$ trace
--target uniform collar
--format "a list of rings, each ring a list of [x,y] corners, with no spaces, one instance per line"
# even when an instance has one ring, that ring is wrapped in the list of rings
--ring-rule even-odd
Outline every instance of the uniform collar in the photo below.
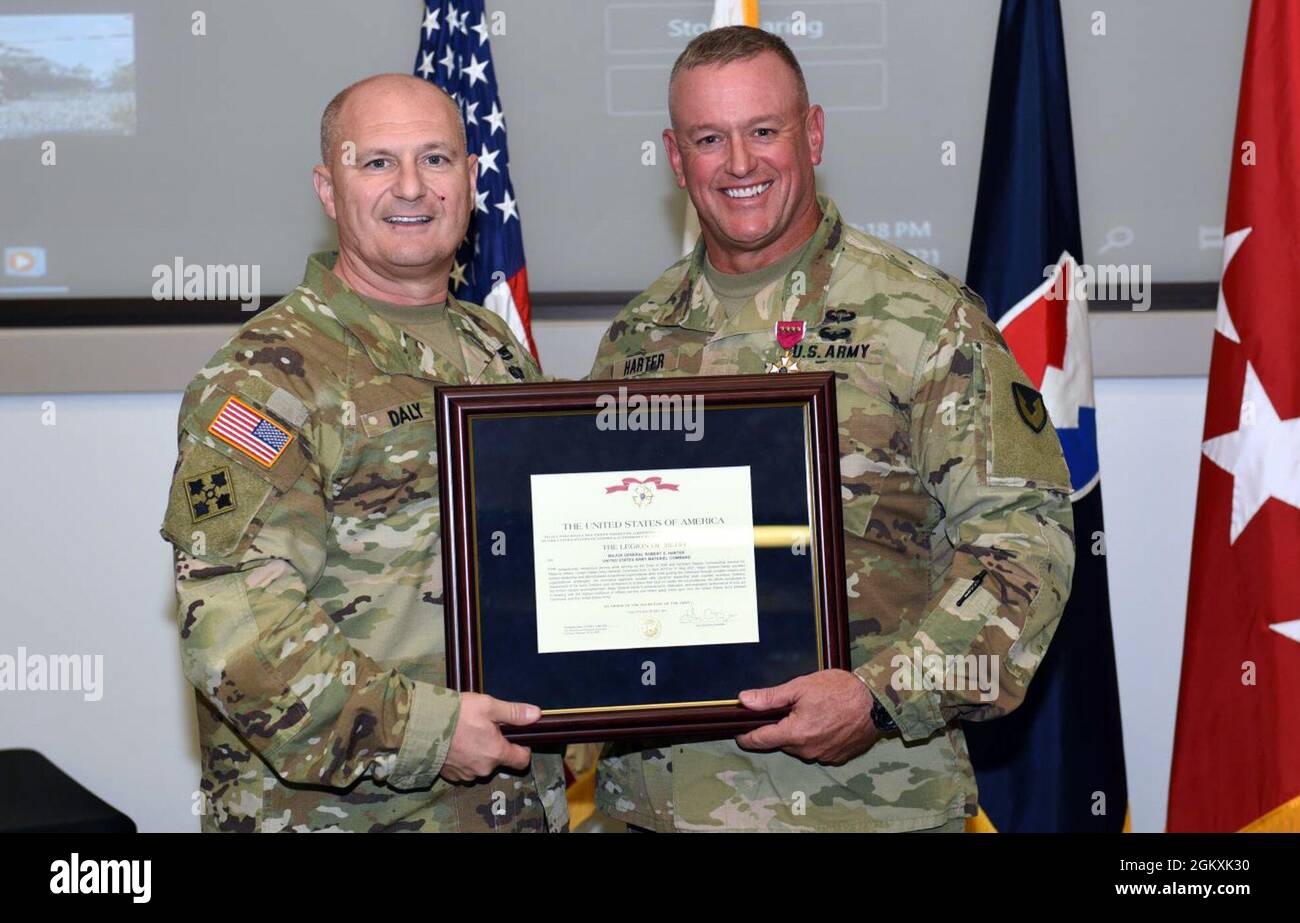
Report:
[[[781,279],[753,299],[739,315],[729,319],[708,283],[704,270],[705,246],[701,237],[692,253],[687,271],[676,289],[661,305],[653,320],[659,326],[679,326],[689,329],[725,335],[770,329],[777,320],[804,320],[809,327],[820,323],[824,317],[831,275],[843,248],[843,222],[836,206],[828,196],[818,195],[817,200],[823,215],[803,258]]]
[[[465,371],[416,337],[399,329],[376,312],[332,271],[338,252],[322,251],[308,257],[303,283],[361,343],[364,350],[377,369],[389,374],[401,374],[453,383],[476,383],[490,364],[501,364],[499,353],[503,344],[460,302],[448,293],[447,301],[448,316],[462,350]]]

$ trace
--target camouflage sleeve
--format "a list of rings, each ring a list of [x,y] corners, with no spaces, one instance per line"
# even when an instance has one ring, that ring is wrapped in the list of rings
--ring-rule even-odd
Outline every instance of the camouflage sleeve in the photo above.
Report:
[[[932,541],[951,545],[949,566],[935,576],[932,595],[911,636],[900,638],[857,670],[896,722],[905,740],[926,738],[957,717],[979,720],[1005,715],[1019,705],[1056,629],[1069,592],[1074,563],[1074,540],[1068,474],[1057,437],[1041,401],[983,309],[959,300],[920,357],[911,406],[910,438],[917,474],[944,512]],[[937,561],[947,557],[936,548]]]
[[[458,694],[384,668],[354,648],[313,594],[324,568],[329,524],[325,487],[340,452],[344,429],[269,380],[240,373],[198,379],[182,402],[179,453],[162,534],[175,547],[178,624],[185,676],[285,781],[342,788],[366,775],[404,790],[432,785],[447,755],[458,714]],[[269,466],[215,436],[210,428],[232,398],[290,438]]]

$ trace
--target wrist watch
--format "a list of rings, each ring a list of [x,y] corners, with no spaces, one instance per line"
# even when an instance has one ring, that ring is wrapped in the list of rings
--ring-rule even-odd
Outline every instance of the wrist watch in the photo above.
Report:
[[[886,733],[897,730],[897,725],[888,712],[873,694],[873,702],[870,714],[871,720],[880,731]]]
[[[897,727],[896,723],[871,690],[863,677],[854,671],[853,675],[863,683],[872,699],[872,706],[870,712],[870,718],[877,729],[884,733],[895,731]]]

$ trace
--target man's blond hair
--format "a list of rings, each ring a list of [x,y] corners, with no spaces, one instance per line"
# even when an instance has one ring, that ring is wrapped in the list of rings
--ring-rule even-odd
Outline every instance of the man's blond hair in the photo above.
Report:
[[[701,33],[690,42],[678,57],[671,71],[669,85],[670,99],[672,86],[680,72],[704,66],[718,66],[740,60],[746,60],[767,52],[775,54],[788,66],[795,76],[798,88],[800,107],[805,110],[809,104],[807,86],[800,64],[787,43],[779,36],[751,26],[738,25],[718,28]]]

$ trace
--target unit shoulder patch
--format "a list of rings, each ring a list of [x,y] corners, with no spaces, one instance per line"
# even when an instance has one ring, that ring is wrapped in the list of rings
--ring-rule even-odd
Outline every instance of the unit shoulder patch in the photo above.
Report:
[[[163,536],[177,547],[198,558],[213,562],[226,560],[247,545],[261,525],[256,518],[276,492],[268,477],[252,465],[236,463],[221,452],[204,444],[188,432],[182,439],[180,464],[173,478],[168,505],[161,531]]]
[[[1010,352],[995,343],[985,342],[978,350],[988,417],[985,446],[988,477],[1023,483],[1031,482],[1039,486],[1069,490],[1070,481],[1060,445],[1042,395],[1034,389]]]
[[[1017,412],[1026,425],[1035,433],[1041,432],[1047,421],[1048,415],[1040,393],[1027,385],[1013,380],[1011,384],[1012,394]]]
[[[224,513],[233,512],[237,507],[233,481],[228,467],[223,466],[188,477],[184,482],[186,495],[188,499],[192,523],[197,523],[207,520]]]

